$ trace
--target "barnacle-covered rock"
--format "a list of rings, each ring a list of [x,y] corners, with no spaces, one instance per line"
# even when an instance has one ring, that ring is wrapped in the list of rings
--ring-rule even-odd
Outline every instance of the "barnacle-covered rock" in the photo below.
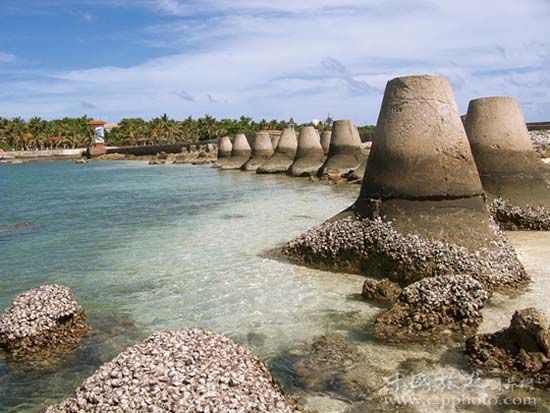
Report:
[[[378,278],[385,277],[402,286],[406,286],[423,278],[449,275],[468,274],[480,282],[486,290],[508,292],[526,284],[528,277],[515,252],[503,234],[495,224],[490,225],[495,237],[484,247],[474,250],[448,242],[428,239],[416,234],[403,234],[397,231],[391,222],[385,222],[379,218],[373,220],[349,217],[318,225],[287,243],[283,248],[284,254],[299,263],[322,268],[335,269],[362,274]]]
[[[79,342],[80,338],[89,331],[84,312],[76,300],[72,291],[67,287],[60,285],[43,285],[19,295],[0,317],[0,347],[14,358],[22,358],[51,351],[56,351],[58,347],[71,346]]]
[[[155,333],[142,342],[127,349],[111,361],[103,365],[77,388],[74,396],[46,409],[46,413],[77,412],[81,413],[92,412],[183,412],[187,413],[200,412],[222,413],[229,412],[273,412],[288,413],[297,411],[294,403],[286,399],[263,363],[247,349],[237,344],[225,336],[200,330],[187,330],[166,331]]]
[[[374,332],[377,337],[387,340],[393,341],[434,339],[449,332],[461,335],[468,335],[475,331],[482,320],[481,311],[490,294],[484,290],[479,282],[466,275],[453,275],[427,278],[414,283],[405,288],[400,295],[396,304],[377,318],[374,324]]]
[[[527,308],[515,312],[511,321],[510,326],[492,334],[479,334],[467,340],[465,351],[471,364],[480,371],[485,374],[493,376],[502,376],[510,380],[532,379],[534,383],[546,388],[550,388],[550,328],[544,313],[534,308]]]

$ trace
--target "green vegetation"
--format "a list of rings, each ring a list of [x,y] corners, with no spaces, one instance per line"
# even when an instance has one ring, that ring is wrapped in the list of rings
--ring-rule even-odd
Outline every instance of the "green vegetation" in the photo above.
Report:
[[[269,129],[281,129],[290,124],[299,127],[310,124],[297,125],[292,118],[287,121],[274,120],[257,122],[246,116],[242,116],[238,119],[224,119],[218,120],[211,116],[207,115],[197,119],[189,117],[181,121],[175,120],[165,114],[148,121],[138,118],[123,119],[116,128],[106,133],[106,140],[109,145],[141,145],[164,144],[212,139],[226,135],[233,135],[237,133],[248,133]],[[0,117],[0,149],[9,150],[22,150],[72,148],[87,147],[93,139],[93,130],[87,123],[92,119],[84,116],[79,118],[64,118],[60,120],[46,120],[36,117],[26,120],[19,118],[7,119]],[[317,126],[320,130],[330,129],[333,120],[329,117],[324,121]],[[373,129],[372,125],[360,127],[360,131],[365,131]]]

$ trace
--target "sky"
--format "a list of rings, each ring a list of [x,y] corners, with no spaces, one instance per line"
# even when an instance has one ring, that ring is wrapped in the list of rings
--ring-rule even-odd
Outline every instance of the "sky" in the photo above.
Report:
[[[550,121],[550,0],[186,0],[0,0],[0,116],[55,118],[86,115],[115,122],[126,117],[150,118],[165,113],[177,119],[207,114],[220,118],[247,115],[257,119],[294,119],[300,123],[323,118],[350,119],[361,125],[376,123],[385,83],[393,77],[416,74],[442,75],[450,79],[461,114],[466,111],[469,99],[486,96],[507,95],[517,98],[528,121]]]

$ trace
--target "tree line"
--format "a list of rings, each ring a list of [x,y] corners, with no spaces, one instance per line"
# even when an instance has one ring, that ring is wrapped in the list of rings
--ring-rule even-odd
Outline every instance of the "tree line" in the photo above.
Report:
[[[217,119],[209,115],[198,118],[189,117],[181,121],[173,119],[165,114],[147,121],[140,118],[129,118],[121,120],[116,128],[106,132],[106,141],[108,145],[143,145],[164,144],[199,141],[212,139],[227,135],[233,136],[237,133],[251,133],[263,130],[279,130],[289,125],[294,125],[297,129],[310,123],[297,125],[292,118],[288,120],[255,121],[252,117],[242,116],[238,119]],[[0,117],[0,149],[9,150],[62,149],[87,147],[91,142],[94,134],[93,130],[87,123],[93,119],[86,116],[76,118],[66,118],[54,120],[47,120],[36,117],[25,120],[19,117],[10,119]],[[315,126],[321,130],[331,129],[332,119],[328,117]],[[361,130],[374,128],[371,124],[358,128]]]

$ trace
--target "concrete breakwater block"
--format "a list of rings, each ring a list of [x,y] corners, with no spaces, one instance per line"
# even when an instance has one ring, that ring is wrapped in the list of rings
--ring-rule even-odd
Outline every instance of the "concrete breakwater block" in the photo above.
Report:
[[[67,287],[60,285],[44,285],[20,294],[5,311],[0,318],[0,346],[11,358],[22,358],[38,356],[47,356],[48,351],[55,352],[68,346],[73,346],[79,342],[81,337],[89,331],[84,312],[76,300],[72,291]]]
[[[217,160],[214,166],[216,167],[220,167],[231,158],[232,151],[233,145],[229,137],[225,136],[218,139],[218,149]]]
[[[248,142],[247,137],[243,134],[238,134],[234,136],[233,144],[231,153],[231,157],[220,166],[220,169],[239,169],[250,159],[251,153],[251,148]]]
[[[311,126],[306,126],[301,129],[299,134],[297,151],[295,159],[289,170],[290,175],[299,177],[302,176],[316,176],[324,161],[325,157],[320,141],[318,130]]]
[[[332,135],[332,131],[330,130],[326,130],[322,132],[321,137],[321,145],[323,149],[325,156],[328,155],[329,150],[330,148],[330,144]]]
[[[136,412],[140,411],[201,412],[276,412],[287,413],[299,411],[292,402],[286,399],[263,363],[247,349],[237,344],[225,336],[204,331],[188,329],[155,333],[142,342],[125,350],[111,361],[103,365],[75,390],[75,395],[47,408],[45,413],[77,411],[82,412]]]
[[[444,78],[432,76],[411,76],[390,80],[387,85],[369,158],[359,197],[349,209],[284,245],[283,253],[298,263],[366,274],[374,277],[387,278],[404,286],[426,277],[463,274],[469,275],[479,281],[487,291],[500,290],[505,292],[525,287],[528,277],[505,236],[492,221],[486,208],[479,176],[448,80]]]
[[[533,147],[522,112],[515,99],[508,97],[488,97],[472,100],[469,104],[465,125],[468,137],[481,179],[483,187],[487,194],[495,219],[506,229],[550,230],[550,187],[544,177],[546,167]]]
[[[255,171],[265,162],[273,155],[274,151],[270,135],[266,132],[257,132],[255,136],[250,159],[240,168],[244,171]]]
[[[336,120],[333,124],[328,154],[327,158],[320,171],[319,175],[341,176],[358,168],[362,162],[366,160],[367,156],[367,152],[362,150],[361,145],[361,139],[357,129],[353,124],[351,120]]]
[[[298,142],[295,130],[292,128],[285,128],[282,132],[273,156],[261,165],[260,165],[256,171],[258,173],[286,173],[294,161],[297,152]]]

